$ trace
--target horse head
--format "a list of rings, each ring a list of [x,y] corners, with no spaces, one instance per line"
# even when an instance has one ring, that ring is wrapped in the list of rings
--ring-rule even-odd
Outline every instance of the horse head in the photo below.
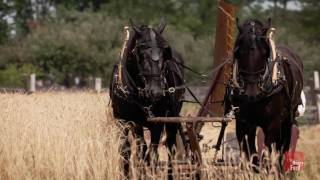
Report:
[[[133,51],[136,57],[136,61],[140,79],[142,80],[143,91],[145,96],[154,100],[158,100],[165,95],[164,94],[166,86],[165,71],[166,61],[172,59],[171,49],[167,43],[161,35],[165,28],[166,24],[163,18],[158,27],[154,28],[144,25],[136,26],[131,20],[131,25],[133,29],[136,34],[136,42]]]
[[[254,99],[256,97],[264,90],[262,87],[267,75],[269,74],[268,65],[268,59],[270,56],[270,49],[267,37],[267,33],[271,25],[271,19],[268,19],[268,23],[264,24],[258,20],[252,19],[247,20],[242,24],[239,23],[238,18],[237,20],[238,34],[235,45],[234,58],[235,63],[233,72],[234,74],[233,81],[235,85],[239,88],[241,88],[243,93],[250,98]]]

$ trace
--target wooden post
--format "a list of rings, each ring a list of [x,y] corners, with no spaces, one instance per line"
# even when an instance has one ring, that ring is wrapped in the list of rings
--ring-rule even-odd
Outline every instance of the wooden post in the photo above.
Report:
[[[80,77],[75,77],[74,80],[75,85],[77,88],[80,84]]]
[[[314,71],[313,76],[313,80],[314,84],[312,92],[312,96],[313,98],[312,103],[313,101],[312,105],[316,107],[317,112],[315,116],[315,119],[320,122],[320,88],[319,73],[318,71]]]
[[[318,71],[314,71],[314,89],[316,90],[320,90],[319,74],[319,72]]]
[[[320,123],[320,88],[319,73],[318,71],[314,71],[314,88],[313,93],[314,91],[314,95],[313,98],[314,96],[315,105],[317,110],[317,114],[316,115],[317,121],[319,121]]]
[[[317,114],[318,116],[317,117],[320,124],[320,94],[317,94],[317,109],[318,113]]]
[[[30,76],[29,83],[28,82],[29,87],[28,85],[28,91],[32,93],[36,91],[36,74],[34,73],[33,72]]]
[[[95,77],[95,90],[98,94],[99,93],[101,92],[102,83],[101,78],[97,77],[96,79]]]

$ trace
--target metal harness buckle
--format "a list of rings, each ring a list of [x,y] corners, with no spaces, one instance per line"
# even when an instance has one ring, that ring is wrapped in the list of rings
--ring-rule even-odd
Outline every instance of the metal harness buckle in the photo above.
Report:
[[[168,92],[170,93],[174,93],[175,92],[175,88],[174,87],[170,87],[169,89],[168,87]]]

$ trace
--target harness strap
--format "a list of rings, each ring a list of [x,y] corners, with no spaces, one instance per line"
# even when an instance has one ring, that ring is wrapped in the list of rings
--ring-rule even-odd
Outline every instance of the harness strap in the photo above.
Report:
[[[182,63],[177,61],[172,61],[175,63],[188,70],[191,72],[193,72],[193,73],[198,75],[203,78],[207,78],[207,75],[202,74],[187,66]]]
[[[268,37],[270,48],[271,49],[270,56],[271,60],[274,61],[277,59],[278,53],[277,54],[275,43],[273,37],[274,39],[274,34],[276,30],[275,28],[270,28],[269,30]],[[278,63],[275,63],[275,64],[272,70],[272,83],[276,84],[278,77],[277,78],[278,71]]]
[[[125,50],[126,52],[128,42],[130,37],[130,33],[129,28],[130,27],[126,26],[124,28],[125,37],[124,42],[120,55],[120,60],[118,61],[120,61],[118,65],[118,82],[120,86],[123,86],[122,79],[122,60],[124,56]]]
[[[198,75],[202,78],[209,79],[211,80],[212,79],[207,76],[209,75],[202,74],[187,66],[179,62],[175,61],[172,61],[175,63],[188,70]],[[211,71],[212,74],[219,70],[221,68],[226,64],[230,62],[232,60],[231,56],[230,58],[227,58],[224,62],[220,64]]]
[[[186,88],[191,95],[195,100],[201,107],[203,109],[206,111],[208,111],[206,112],[212,116],[214,116],[212,112],[208,109],[205,107],[205,105],[200,102],[200,101],[191,90],[187,85]]]

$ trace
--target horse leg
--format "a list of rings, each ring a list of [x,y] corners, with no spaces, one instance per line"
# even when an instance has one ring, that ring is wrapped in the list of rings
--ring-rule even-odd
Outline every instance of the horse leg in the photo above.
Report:
[[[161,135],[164,125],[162,123],[158,123],[156,124],[151,124],[149,128],[151,133],[151,143],[150,141],[149,151],[147,156],[147,160],[149,165],[153,163],[150,162],[156,163],[158,160],[158,146],[160,139]]]
[[[236,122],[236,133],[237,139],[239,143],[240,151],[241,153],[244,152],[248,160],[249,160],[251,155],[249,142],[250,126],[243,122],[239,122],[244,120],[240,120]]]
[[[298,112],[297,108],[296,107],[291,114],[293,116],[288,116],[291,117],[289,120],[289,121],[286,122],[290,122],[289,125],[291,129],[290,138],[289,152],[290,152],[294,153],[296,149],[297,142],[299,137],[299,130],[297,124],[297,120],[296,122],[295,116],[293,112]],[[291,119],[292,118],[293,119],[293,123]]]
[[[244,151],[244,146],[245,134],[247,133],[248,129],[245,125],[244,123],[238,121],[240,121],[240,119],[238,120],[236,120],[236,135],[239,145],[240,149],[240,153],[244,153],[243,152],[247,153],[248,152]]]
[[[257,127],[257,140],[258,156],[260,161],[261,161],[263,157],[263,153],[265,149],[265,134],[262,128],[261,127]]]
[[[179,124],[166,124],[167,142],[167,146],[169,150],[168,161],[168,179],[173,179],[173,172],[172,159],[175,158],[175,146],[174,146],[176,142],[176,137],[179,126]]]
[[[121,146],[121,154],[123,161],[123,173],[124,179],[130,179],[129,176],[130,163],[131,149],[129,140],[128,136],[129,132],[129,128],[125,128],[123,134],[121,136],[121,141],[123,142]]]
[[[282,127],[281,120],[279,119],[274,119],[268,126],[266,130],[265,143],[266,147],[268,148],[271,153],[272,149],[272,144],[275,143],[276,145],[276,150],[281,150],[281,148],[282,144],[280,140],[281,140],[281,125]]]
[[[147,145],[145,141],[144,136],[143,126],[141,125],[137,125],[134,130],[134,136],[136,143],[136,154],[138,158],[139,161],[146,159],[145,158],[146,153],[147,149]]]
[[[241,154],[242,153],[244,152],[247,159],[248,160],[250,160],[251,156],[256,153],[255,143],[256,131],[256,127],[254,126],[252,126],[243,122],[236,122],[236,134],[239,144]],[[259,160],[257,156],[253,156],[253,164],[257,166],[259,164]],[[253,170],[257,171],[256,168]]]
[[[293,124],[291,127],[291,134],[290,141],[289,152],[295,152],[296,147],[299,135],[299,130],[296,124]]]
[[[167,124],[166,126],[167,140],[167,144],[169,151],[170,152],[172,157],[174,156],[175,151],[174,146],[176,142],[176,137],[178,130],[178,124]]]
[[[250,126],[249,131],[247,135],[247,142],[248,140],[247,144],[249,151],[250,158],[252,158],[252,162],[254,165],[259,166],[259,157],[255,154],[257,154],[257,151],[255,145],[256,135],[256,131],[257,127],[253,126]]]
[[[272,151],[276,151],[276,153],[280,153],[279,163],[281,160],[282,152],[281,153],[283,146],[283,130],[286,131],[288,130],[284,127],[282,126],[284,125],[281,121],[281,119],[276,119],[275,117],[268,126],[265,132],[265,144],[267,148],[270,153],[269,153],[270,155]],[[278,169],[276,170],[281,170],[281,164],[280,162],[275,168],[272,163],[271,154],[270,157],[265,160],[269,160],[265,164],[268,171]],[[274,144],[275,144],[275,148],[271,146]]]

